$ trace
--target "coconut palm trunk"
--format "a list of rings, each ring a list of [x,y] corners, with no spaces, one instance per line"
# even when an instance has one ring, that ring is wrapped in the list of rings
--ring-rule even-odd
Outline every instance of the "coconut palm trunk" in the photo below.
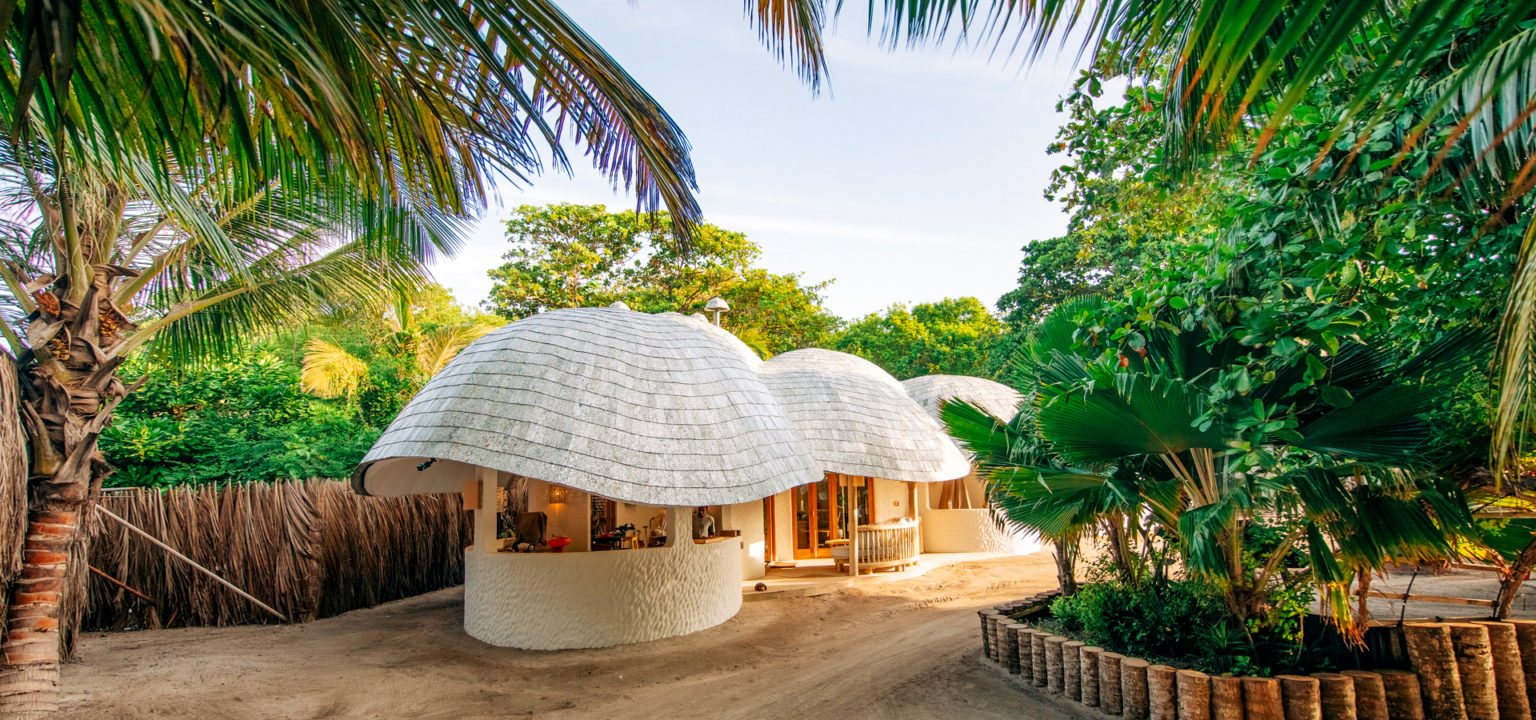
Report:
[[[19,380],[21,424],[30,446],[30,495],[21,572],[10,588],[0,680],[0,705],[13,717],[44,716],[57,710],[55,687],[66,625],[60,616],[64,593],[68,591],[68,560],[88,501],[109,471],[98,450],[98,437],[127,391],[116,372],[126,356],[117,352],[134,326],[112,299],[115,281],[136,273],[95,261],[86,273],[65,273],[56,281],[19,301],[30,313],[25,329],[28,351],[21,352]],[[67,182],[58,184],[60,203],[41,203],[43,228],[73,227],[74,232],[65,232],[63,263],[74,267],[106,257],[114,246],[123,209],[122,192],[111,184],[87,189]],[[16,279],[14,269],[5,273],[8,281]]]

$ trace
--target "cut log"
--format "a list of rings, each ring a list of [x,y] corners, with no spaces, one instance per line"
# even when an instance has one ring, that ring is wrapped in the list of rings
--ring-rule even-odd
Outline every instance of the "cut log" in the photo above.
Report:
[[[1065,637],[1052,635],[1045,638],[1047,681],[1047,692],[1054,694],[1061,694],[1064,689],[1064,678],[1062,644],[1067,641]]]
[[[988,620],[988,616],[998,612],[993,609],[990,608],[977,611],[980,625],[980,633],[982,641],[983,657],[992,658],[993,654],[990,631]]]
[[[1242,683],[1241,678],[1226,675],[1210,677],[1211,689],[1211,699],[1212,717],[1218,719],[1243,717],[1243,706]]]
[[[1322,720],[1320,689],[1320,684],[1316,678],[1297,675],[1282,675],[1277,678],[1281,684],[1285,720]]]
[[[1018,633],[1015,662],[1019,663],[1021,679],[1032,684],[1033,678],[1033,666],[1032,637],[1039,631],[1026,627]]]
[[[1019,674],[1021,670],[1018,658],[1018,642],[1020,637],[1019,633],[1027,627],[1023,625],[1011,622],[1003,625],[1001,634],[1002,644],[1000,655],[1003,664],[1010,674]]]
[[[1211,720],[1211,688],[1209,676],[1202,672],[1191,670],[1178,670],[1176,674],[1176,689],[1178,708],[1178,720]]]
[[[1490,639],[1487,627],[1474,623],[1445,623],[1450,631],[1456,659],[1466,717],[1470,720],[1498,720],[1499,714],[1497,687],[1494,673]]]
[[[1390,720],[1383,679],[1381,675],[1375,672],[1356,670],[1347,670],[1339,673],[1353,679],[1357,715],[1360,720]]]
[[[1081,703],[1090,707],[1098,707],[1100,702],[1099,693],[1099,675],[1098,671],[1099,655],[1104,652],[1103,648],[1095,646],[1086,646],[1080,649],[1080,665]]]
[[[1106,652],[1099,655],[1099,676],[1100,710],[1109,715],[1120,715],[1122,710],[1121,661],[1125,659],[1122,654]]]
[[[993,642],[994,634],[994,627],[997,617],[1002,613],[993,607],[978,612],[981,622],[981,630],[984,656],[991,660],[996,661],[998,656]]]
[[[1122,715],[1127,720],[1149,720],[1149,700],[1147,682],[1147,671],[1149,664],[1146,660],[1138,658],[1126,658],[1120,662]]]
[[[1242,682],[1243,706],[1243,720],[1285,720],[1281,685],[1279,679],[1260,677],[1243,677]]]
[[[1176,669],[1166,665],[1154,665],[1147,668],[1149,720],[1177,720],[1178,715],[1176,678]]]
[[[1323,720],[1357,720],[1356,701],[1353,678],[1334,673],[1315,673],[1311,675],[1318,680]]]
[[[1501,718],[1530,718],[1532,709],[1528,698],[1523,665],[1515,626],[1505,622],[1484,621],[1476,623],[1485,627],[1488,631],[1499,714]]]
[[[1080,641],[1072,640],[1062,644],[1062,665],[1063,671],[1064,693],[1070,700],[1079,701],[1081,697],[1081,663],[1080,650],[1085,644]]]
[[[1433,623],[1410,623],[1403,626],[1404,642],[1411,665],[1419,681],[1425,717],[1437,720],[1467,720],[1457,662],[1449,626]]]
[[[1045,640],[1049,635],[1042,631],[1037,631],[1031,636],[1032,670],[1031,684],[1035,687],[1047,687],[1048,673]]]
[[[1528,705],[1536,711],[1536,621],[1521,619],[1512,619],[1504,621],[1515,627],[1517,643],[1521,655],[1527,693]]]
[[[1389,717],[1393,720],[1426,720],[1418,676],[1411,671],[1390,669],[1376,671],[1382,677]]]

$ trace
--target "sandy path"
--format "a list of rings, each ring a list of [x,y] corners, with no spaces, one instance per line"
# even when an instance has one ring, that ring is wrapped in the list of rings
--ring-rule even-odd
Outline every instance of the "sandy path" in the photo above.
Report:
[[[554,718],[1039,718],[1043,720],[1073,717],[1063,704],[1038,705],[977,658],[975,609],[1055,586],[1050,557],[1038,554],[944,567],[911,581],[867,586],[822,596],[745,603],[740,614],[725,625],[680,638],[602,650],[543,653],[488,647],[461,632],[461,589],[450,589],[301,626],[212,628],[90,635],[82,639],[81,661],[67,666],[64,676],[66,716],[101,718],[545,717]]]

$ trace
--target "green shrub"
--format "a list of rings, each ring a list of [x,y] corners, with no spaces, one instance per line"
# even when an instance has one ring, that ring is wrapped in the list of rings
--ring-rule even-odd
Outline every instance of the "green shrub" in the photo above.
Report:
[[[148,383],[124,402],[113,423],[101,435],[101,450],[116,472],[106,480],[109,486],[167,487],[180,484],[261,482],[316,477],[347,478],[381,432],[339,401],[327,401],[300,391],[297,366],[262,352],[210,367],[173,371],[157,368],[133,368],[149,375]],[[380,420],[388,422],[390,409],[380,409]]]
[[[1269,617],[1249,622],[1247,627],[1236,621],[1222,604],[1219,592],[1204,582],[1186,579],[1144,583],[1135,587],[1111,579],[1084,584],[1075,595],[1058,598],[1051,607],[1052,615],[1062,628],[1088,642],[1130,655],[1159,659],[1213,673],[1272,675],[1307,666],[1311,661],[1301,644],[1301,622],[1312,598],[1306,585],[1276,590],[1278,600]]]

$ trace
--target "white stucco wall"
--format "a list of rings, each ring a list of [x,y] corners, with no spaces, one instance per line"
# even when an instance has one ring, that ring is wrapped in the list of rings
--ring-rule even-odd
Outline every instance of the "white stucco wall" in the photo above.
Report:
[[[1042,549],[1038,538],[1010,535],[999,528],[987,509],[956,509],[942,510],[925,508],[920,512],[923,551],[933,553],[960,553],[991,552],[1013,554],[1028,554]]]
[[[765,576],[765,534],[763,501],[752,502],[718,507],[720,518],[717,528],[723,530],[737,530],[741,532],[741,580],[751,580]]]
[[[792,561],[794,557],[794,523],[792,491],[787,491],[774,496],[774,516],[775,534],[774,541],[776,558],[781,561]]]
[[[873,483],[873,489],[874,495],[871,501],[872,522],[881,522],[909,517],[909,487],[907,483],[876,478]]]
[[[741,547],[737,538],[701,545],[686,540],[661,548],[580,553],[511,554],[478,552],[474,547],[466,549],[465,630],[469,635],[492,645],[538,650],[606,647],[683,635],[723,623],[737,613],[741,604]],[[668,514],[669,538],[687,538],[687,530],[673,518],[687,519],[687,508],[674,508]]]

